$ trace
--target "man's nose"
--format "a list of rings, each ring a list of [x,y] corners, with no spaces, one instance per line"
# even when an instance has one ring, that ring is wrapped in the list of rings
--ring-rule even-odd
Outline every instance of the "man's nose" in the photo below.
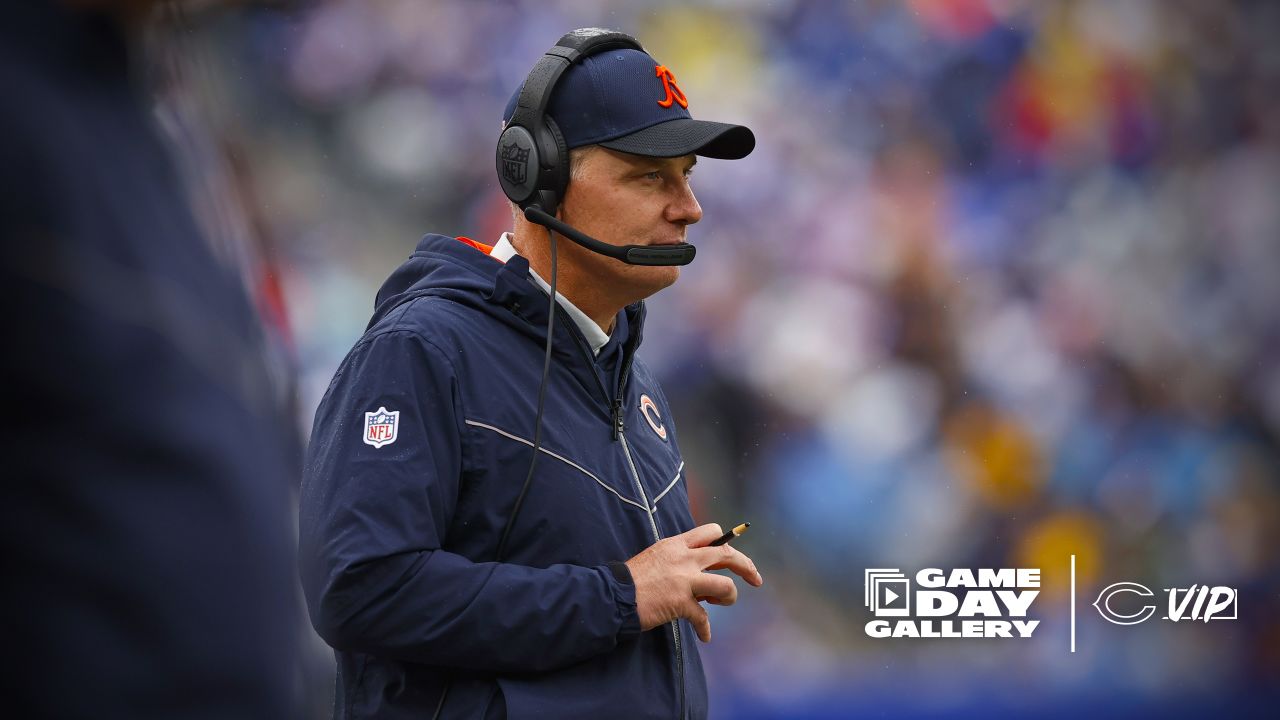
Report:
[[[688,182],[684,181],[676,191],[676,195],[668,204],[666,210],[666,219],[670,222],[686,225],[697,223],[702,217],[703,212]]]

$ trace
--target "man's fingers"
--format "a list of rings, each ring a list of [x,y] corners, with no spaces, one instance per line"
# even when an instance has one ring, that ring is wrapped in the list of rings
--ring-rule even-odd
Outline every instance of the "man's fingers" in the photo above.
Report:
[[[697,527],[682,534],[686,542],[688,547],[693,548],[704,547],[725,533],[719,524],[715,523],[709,523]]]
[[[744,554],[728,545],[723,546],[698,548],[699,558],[704,570],[728,569],[741,577],[752,585],[757,587],[763,584],[763,579],[751,559]]]
[[[691,588],[695,597],[701,599],[705,599],[718,605],[732,605],[737,600],[737,588],[731,578],[711,573],[701,573],[691,584]]]
[[[688,618],[698,637],[704,643],[709,643],[711,639],[711,628],[709,616],[706,610],[699,603],[693,602],[693,607],[690,611]]]

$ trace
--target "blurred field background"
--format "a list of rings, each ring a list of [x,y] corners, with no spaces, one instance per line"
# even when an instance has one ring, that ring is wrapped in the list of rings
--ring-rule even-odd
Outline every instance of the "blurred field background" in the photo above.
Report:
[[[701,252],[675,286],[652,299],[643,353],[673,401],[698,519],[754,526],[738,544],[759,563],[768,584],[712,615],[716,640],[703,649],[715,718],[1116,714],[1180,716],[1271,708],[1280,693],[1280,125],[1280,5],[1275,2],[943,0],[900,2],[689,2],[325,0],[290,9],[187,10],[170,19],[180,30],[157,41],[160,117],[188,167],[200,215],[221,247],[241,263],[280,342],[282,374],[295,374],[301,433],[338,363],[365,326],[377,285],[427,231],[493,241],[511,220],[491,159],[504,103],[535,59],[567,29],[597,25],[629,31],[677,75],[695,117],[741,122],[755,129],[759,147],[746,161],[699,163],[693,182],[706,218],[689,233]],[[1043,621],[1032,640],[874,640],[864,635],[863,568],[1042,567],[1046,586],[1032,613]],[[1159,587],[1217,584],[1239,588],[1239,620],[1120,627],[1103,622],[1090,606],[1102,587],[1123,580]],[[332,660],[316,639],[308,687],[318,716],[327,718]],[[1069,653],[1068,557],[1078,557],[1078,652]]]

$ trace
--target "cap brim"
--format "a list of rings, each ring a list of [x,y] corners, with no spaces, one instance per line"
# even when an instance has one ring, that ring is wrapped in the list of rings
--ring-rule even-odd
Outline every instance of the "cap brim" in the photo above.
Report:
[[[676,157],[692,154],[719,159],[739,159],[748,155],[755,147],[755,138],[751,130],[744,126],[687,118],[676,118],[632,133],[623,137],[597,143],[603,147],[632,154],[653,157]]]

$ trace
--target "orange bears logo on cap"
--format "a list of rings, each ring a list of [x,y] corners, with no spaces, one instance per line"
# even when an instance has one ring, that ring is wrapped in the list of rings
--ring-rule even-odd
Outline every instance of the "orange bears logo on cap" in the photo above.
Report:
[[[656,76],[661,79],[665,93],[665,98],[657,101],[659,105],[665,108],[671,107],[673,103],[678,103],[681,108],[688,108],[687,98],[679,86],[673,73],[665,65],[658,65],[655,69]]]

